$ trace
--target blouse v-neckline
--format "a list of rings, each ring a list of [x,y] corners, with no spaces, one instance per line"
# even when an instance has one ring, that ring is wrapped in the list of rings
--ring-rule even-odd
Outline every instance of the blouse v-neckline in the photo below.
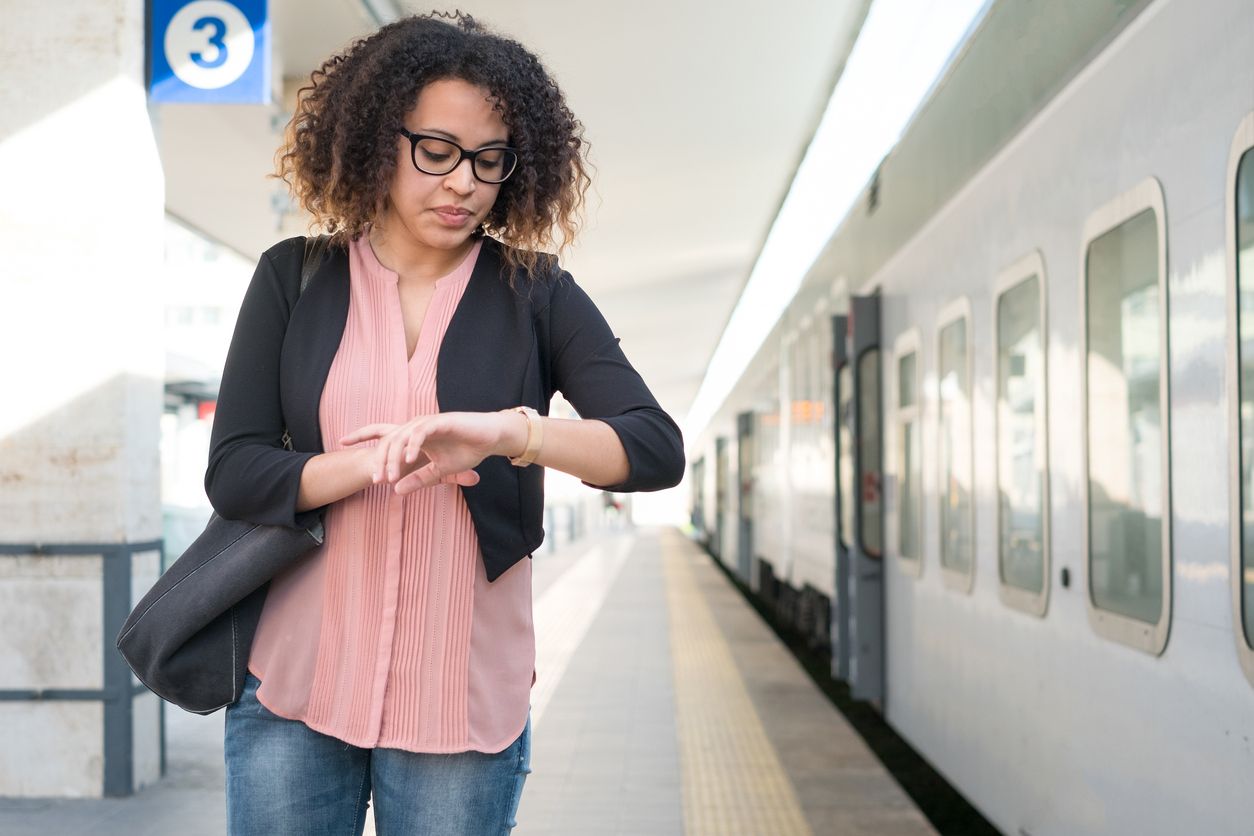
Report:
[[[367,272],[376,279],[384,281],[389,287],[388,298],[389,306],[393,309],[399,332],[400,354],[408,370],[412,371],[416,361],[429,356],[432,350],[431,343],[433,329],[443,332],[445,328],[432,329],[433,311],[439,306],[447,305],[450,293],[459,304],[464,289],[473,271],[483,244],[483,238],[478,239],[456,267],[433,282],[431,294],[419,326],[419,333],[412,355],[409,351],[399,284],[399,274],[382,264],[370,243],[368,233],[363,233],[358,242]],[[445,323],[452,318],[455,309],[448,313]]]

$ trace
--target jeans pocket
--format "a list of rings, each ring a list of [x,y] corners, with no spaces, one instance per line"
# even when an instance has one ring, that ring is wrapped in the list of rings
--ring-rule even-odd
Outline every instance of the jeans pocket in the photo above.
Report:
[[[246,671],[241,694],[235,702],[227,706],[227,713],[236,713],[255,714],[261,711],[266,711],[259,701],[256,695],[261,683],[259,679],[250,672]]]
[[[530,711],[523,731],[515,745],[518,750],[518,758],[515,770],[514,787],[506,824],[507,833],[517,826],[517,815],[526,778],[532,772],[531,765],[531,718]]]
[[[530,709],[525,726],[519,740],[519,758],[517,774],[525,776],[532,772],[531,765],[531,743],[532,733]]]

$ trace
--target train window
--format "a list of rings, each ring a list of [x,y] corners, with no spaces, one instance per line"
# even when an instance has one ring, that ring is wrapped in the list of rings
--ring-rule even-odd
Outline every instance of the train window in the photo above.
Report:
[[[1094,215],[1086,229],[1083,293],[1084,308],[1085,522],[1085,555],[1090,594],[1090,616],[1099,633],[1157,654],[1165,647],[1170,603],[1168,475],[1168,414],[1166,403],[1165,249],[1161,190],[1156,181],[1150,181]]]
[[[999,278],[995,315],[997,385],[996,394],[996,417],[998,553],[1001,598],[1008,604],[1038,615],[1045,611],[1049,573],[1048,518],[1048,466],[1046,406],[1046,354],[1044,348],[1044,265],[1040,253],[1034,253],[1003,272]]]
[[[852,419],[853,394],[852,389],[852,366],[846,362],[840,369],[838,377],[838,393],[839,403],[838,414],[839,460],[838,498],[840,513],[839,537],[842,548],[849,549],[854,522],[854,478],[855,474],[854,461]]]
[[[865,350],[859,358],[859,390],[858,394],[860,443],[859,452],[859,484],[861,492],[860,544],[864,553],[871,557],[880,557],[882,553],[881,441],[880,400],[880,349]]]
[[[916,393],[917,388],[915,378],[917,369],[916,352],[912,351],[899,358],[898,367],[898,391],[900,408],[911,408],[917,406]]]
[[[899,488],[897,495],[897,555],[908,562],[907,568],[917,575],[921,571],[922,517],[921,453],[919,391],[918,332],[913,330],[897,338],[895,349],[897,360],[896,437],[896,468]]]
[[[970,592],[974,575],[974,536],[973,465],[971,403],[970,306],[966,299],[958,299],[942,311],[938,333],[938,431],[940,523],[940,561],[948,586]]]
[[[1240,126],[1230,156],[1230,187],[1228,207],[1229,275],[1230,298],[1228,303],[1232,366],[1230,376],[1237,388],[1237,396],[1232,398],[1233,462],[1232,512],[1233,608],[1240,662],[1248,678],[1254,683],[1254,112]]]
[[[690,522],[699,539],[708,540],[704,508],[705,458],[701,457],[692,463],[690,481],[690,503],[691,513]],[[603,495],[608,499],[612,499],[608,493]]]

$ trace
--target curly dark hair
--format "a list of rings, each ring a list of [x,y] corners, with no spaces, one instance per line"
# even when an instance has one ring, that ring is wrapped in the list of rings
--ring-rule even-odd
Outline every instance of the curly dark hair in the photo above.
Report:
[[[520,156],[517,171],[502,185],[494,205],[477,234],[490,234],[503,242],[503,268],[510,276],[519,266],[532,276],[546,248],[566,249],[576,238],[589,180],[585,159],[588,143],[582,138],[583,127],[566,106],[562,93],[536,56],[513,40],[491,33],[469,15],[458,12],[407,17],[385,26],[325,61],[298,92],[295,110],[276,158],[276,177],[285,181],[302,207],[314,218],[311,225],[324,228],[340,246],[358,235],[385,207],[396,164],[396,125],[415,105],[419,92],[430,82],[456,78],[486,89],[509,132],[509,140]],[[553,233],[561,231],[560,246]]]

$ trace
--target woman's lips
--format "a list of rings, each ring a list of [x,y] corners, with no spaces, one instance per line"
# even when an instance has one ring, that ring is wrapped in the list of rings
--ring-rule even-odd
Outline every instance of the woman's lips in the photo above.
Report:
[[[450,227],[456,228],[464,226],[473,217],[471,213],[464,211],[453,211],[441,209],[433,210],[442,223]]]

